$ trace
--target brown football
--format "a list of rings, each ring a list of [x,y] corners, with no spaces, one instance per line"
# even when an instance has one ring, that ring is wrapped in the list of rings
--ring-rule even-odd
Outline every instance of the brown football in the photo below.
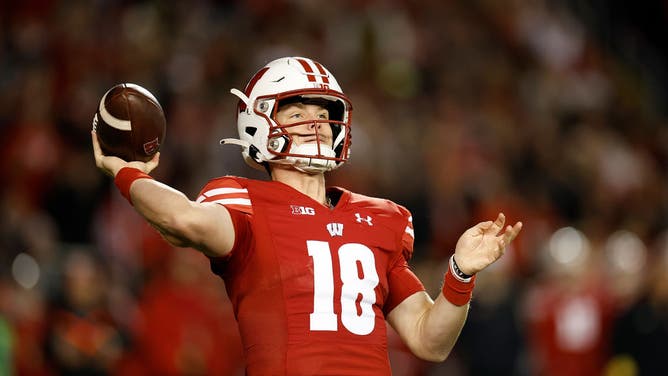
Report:
[[[106,92],[101,99],[93,120],[93,128],[96,132],[102,150],[105,155],[112,155],[128,161],[148,161],[158,152],[164,140],[166,132],[166,119],[162,107],[154,95],[146,89],[138,85],[130,83],[123,83],[114,86]]]

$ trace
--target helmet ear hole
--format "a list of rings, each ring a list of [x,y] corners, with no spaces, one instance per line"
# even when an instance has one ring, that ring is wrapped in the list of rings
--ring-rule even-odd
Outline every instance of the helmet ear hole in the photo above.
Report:
[[[255,127],[247,126],[245,129],[245,131],[248,135],[253,136],[254,136],[257,130],[257,128]]]

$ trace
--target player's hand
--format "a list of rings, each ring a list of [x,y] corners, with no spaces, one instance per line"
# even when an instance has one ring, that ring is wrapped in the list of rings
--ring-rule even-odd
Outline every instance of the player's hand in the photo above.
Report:
[[[506,248],[520,232],[523,226],[521,222],[517,222],[514,226],[507,225],[504,231],[505,215],[500,212],[495,221],[490,221],[482,222],[469,229],[462,234],[457,243],[454,256],[457,264],[462,272],[469,275],[472,275],[482,270],[500,258],[505,252]]]
[[[147,162],[135,161],[128,162],[120,158],[113,156],[107,156],[103,154],[95,131],[91,131],[94,155],[96,166],[106,174],[115,177],[119,170],[125,167],[131,167],[136,168],[148,174],[158,166],[160,153],[159,152],[154,155],[152,159]]]

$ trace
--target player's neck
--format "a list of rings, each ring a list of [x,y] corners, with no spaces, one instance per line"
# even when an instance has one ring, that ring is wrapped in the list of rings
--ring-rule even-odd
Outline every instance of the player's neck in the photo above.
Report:
[[[272,168],[271,172],[272,180],[278,181],[292,187],[316,201],[326,205],[326,190],[324,174],[323,173],[313,174],[304,173],[293,168],[280,166],[276,168]]]

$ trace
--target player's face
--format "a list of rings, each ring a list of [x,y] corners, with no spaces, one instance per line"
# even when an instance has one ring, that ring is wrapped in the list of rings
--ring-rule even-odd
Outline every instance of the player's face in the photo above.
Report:
[[[298,124],[292,127],[285,128],[291,136],[295,145],[320,142],[332,147],[332,132],[331,125],[325,121],[329,119],[329,113],[327,109],[319,105],[313,104],[293,103],[280,107],[276,115],[276,120],[280,125]]]

